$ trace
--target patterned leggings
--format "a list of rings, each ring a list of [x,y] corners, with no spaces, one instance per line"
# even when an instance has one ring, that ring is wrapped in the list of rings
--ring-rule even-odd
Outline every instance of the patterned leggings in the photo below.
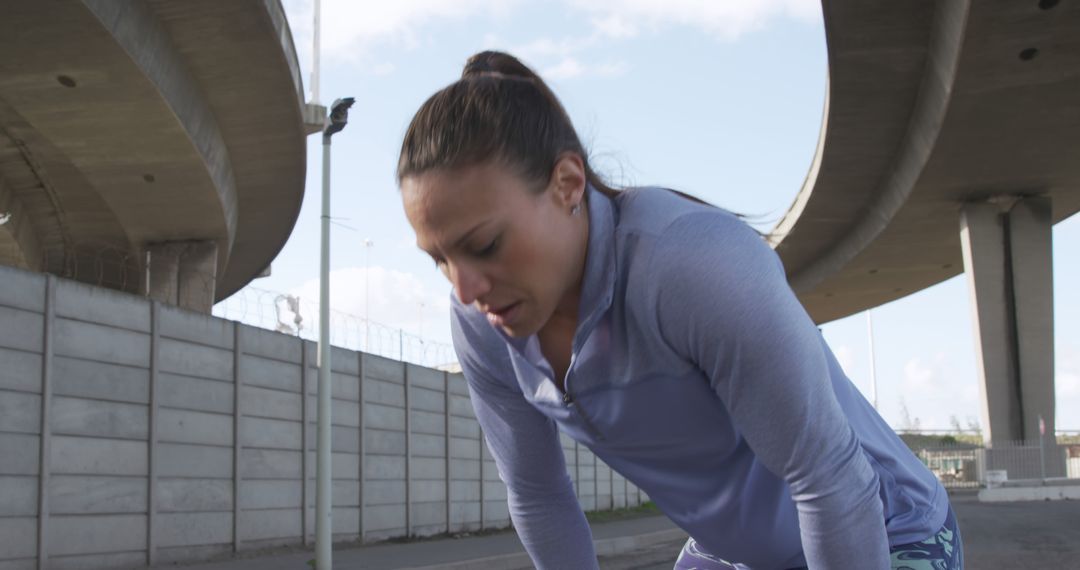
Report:
[[[891,570],[963,570],[963,546],[955,515],[950,506],[945,523],[937,533],[920,542],[895,546],[891,548]],[[704,552],[698,548],[697,544],[691,537],[684,547],[675,565],[674,570],[754,570],[744,564],[728,562]]]

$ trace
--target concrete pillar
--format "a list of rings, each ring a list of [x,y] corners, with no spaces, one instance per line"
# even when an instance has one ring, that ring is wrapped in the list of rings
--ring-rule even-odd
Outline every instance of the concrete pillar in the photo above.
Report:
[[[146,261],[147,285],[146,291],[149,298],[166,304],[177,305],[178,278],[179,272],[179,259],[183,244],[173,243],[147,245],[147,257]]]
[[[211,312],[214,303],[217,277],[217,243],[210,241],[189,242],[184,252],[181,256],[178,279],[179,284],[178,297],[178,305],[183,308],[208,314]]]
[[[214,302],[216,281],[217,255],[217,243],[212,241],[179,241],[147,245],[147,295],[152,299],[202,313],[210,313]]]
[[[1053,283],[1051,203],[1049,198],[1027,198],[1016,203],[1008,214],[1014,302],[1016,318],[1018,363],[1022,403],[1023,430],[1026,440],[1034,440],[1040,436],[1040,415],[1045,423],[1045,430],[1050,444],[1054,443],[1055,413]]]
[[[1038,442],[1040,416],[1046,424],[1046,445],[1054,446],[1053,305],[1051,232],[1051,205],[1048,197],[1009,198],[963,205],[960,222],[963,254],[973,313],[978,364],[983,398],[982,417],[984,439],[988,445],[1010,441]]]

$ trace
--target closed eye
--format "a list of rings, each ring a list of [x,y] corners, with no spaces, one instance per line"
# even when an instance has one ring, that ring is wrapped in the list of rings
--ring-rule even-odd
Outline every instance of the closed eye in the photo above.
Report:
[[[479,258],[486,258],[491,256],[495,254],[498,249],[500,239],[496,238],[489,244],[483,248],[475,252],[474,255]]]

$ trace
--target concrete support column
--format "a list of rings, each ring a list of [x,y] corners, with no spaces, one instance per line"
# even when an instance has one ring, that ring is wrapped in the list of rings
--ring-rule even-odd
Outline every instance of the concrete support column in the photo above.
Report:
[[[960,223],[964,262],[972,302],[978,363],[983,398],[982,417],[984,439],[988,445],[1010,441],[1039,442],[1040,416],[1046,425],[1046,445],[1054,446],[1055,407],[1053,365],[1053,303],[1050,199],[1043,197],[1008,198],[967,204],[962,207]]]
[[[183,248],[182,244],[172,243],[150,244],[146,249],[146,277],[147,281],[146,292],[150,299],[171,305],[177,305],[178,295],[180,254]]]
[[[204,313],[210,313],[214,302],[217,264],[217,243],[212,241],[180,241],[147,245],[147,294],[151,299]]]

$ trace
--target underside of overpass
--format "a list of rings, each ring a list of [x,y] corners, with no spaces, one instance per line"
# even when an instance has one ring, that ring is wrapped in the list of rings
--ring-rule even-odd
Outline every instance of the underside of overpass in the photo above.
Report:
[[[816,323],[832,321],[906,296],[965,272],[971,289],[984,400],[984,436],[989,441],[1038,439],[1040,419],[1053,435],[1054,417],[1052,273],[1050,227],[1080,210],[1080,98],[1080,5],[1052,0],[1014,2],[930,1],[905,2],[825,0],[823,4],[830,73],[829,89],[818,148],[803,189],[774,231],[774,246],[786,265],[790,282]]]
[[[61,0],[57,1],[15,0],[3,3],[0,36],[0,262],[135,293],[204,312],[266,270],[291,233],[302,201],[306,161],[303,90],[291,35],[279,2]]]

